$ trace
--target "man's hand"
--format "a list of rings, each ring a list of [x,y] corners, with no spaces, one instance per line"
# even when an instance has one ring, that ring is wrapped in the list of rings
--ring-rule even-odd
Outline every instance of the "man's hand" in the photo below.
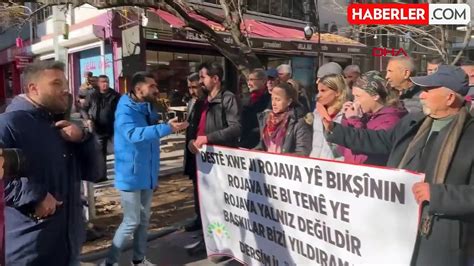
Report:
[[[413,185],[412,190],[415,198],[418,204],[420,204],[424,202],[425,201],[429,202],[430,200],[430,184],[423,182],[418,182]]]
[[[196,140],[194,141],[194,145],[199,149],[204,145],[208,143],[208,139],[207,136],[198,136]]]
[[[178,122],[178,118],[176,117],[172,119],[167,123],[171,126],[173,133],[178,132],[185,129],[189,126],[189,123],[187,122]]]
[[[84,133],[81,129],[81,128],[74,124],[70,122],[65,120],[61,120],[56,123],[55,126],[59,128],[62,136],[66,141],[75,142],[79,142],[83,139],[84,135]]]
[[[0,180],[2,180],[4,175],[4,168],[3,168],[5,160],[3,156],[0,156]]]
[[[38,218],[45,218],[45,217],[53,215],[55,212],[57,207],[63,204],[63,202],[58,201],[48,192],[46,196],[43,200],[43,201],[38,204],[35,209],[35,216]]]
[[[188,143],[188,148],[192,154],[196,154],[200,151],[199,150],[196,146],[195,144],[195,140],[190,140]]]
[[[93,132],[94,130],[94,125],[93,121],[89,119],[90,120],[86,120],[85,122],[85,126],[89,129],[89,132]]]

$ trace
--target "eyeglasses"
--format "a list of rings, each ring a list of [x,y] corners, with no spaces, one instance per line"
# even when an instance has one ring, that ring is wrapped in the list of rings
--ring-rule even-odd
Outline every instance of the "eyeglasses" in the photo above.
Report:
[[[198,89],[201,87],[199,86],[189,86],[188,89]]]
[[[256,81],[261,80],[263,79],[250,78],[249,81]]]

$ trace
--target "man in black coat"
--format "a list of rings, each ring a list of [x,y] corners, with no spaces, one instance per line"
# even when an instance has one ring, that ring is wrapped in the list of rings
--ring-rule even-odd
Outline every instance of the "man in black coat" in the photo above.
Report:
[[[422,207],[422,216],[420,220],[419,231],[412,259],[412,265],[467,265],[469,240],[473,239],[466,233],[473,227],[474,217],[474,141],[474,120],[469,113],[464,98],[469,89],[467,75],[458,67],[441,65],[433,75],[411,78],[412,82],[423,88],[420,97],[424,113],[412,113],[404,117],[394,129],[387,131],[375,131],[346,127],[323,120],[326,128],[328,141],[345,146],[357,153],[376,155],[381,154],[390,154],[387,166],[425,173],[425,181],[417,183],[411,188],[417,201]]]
[[[197,123],[197,135],[196,139],[189,142],[190,150],[196,153],[199,148],[206,144],[211,144],[234,147],[238,147],[238,142],[241,135],[240,107],[235,96],[231,91],[224,89],[222,85],[223,73],[223,68],[217,63],[205,63],[200,66],[200,82],[204,87],[207,97],[204,101],[201,114]]]
[[[64,71],[64,64],[59,62],[43,62],[32,63],[23,72],[27,91],[25,95],[17,96],[6,113],[0,115],[0,147],[5,148],[17,148],[23,151],[27,165],[20,174],[21,178],[5,180],[6,256],[6,265],[79,265],[78,257],[85,237],[85,230],[80,193],[81,179],[92,181],[98,176],[94,141],[84,130],[58,116],[68,111],[68,99],[67,82]]]
[[[184,153],[184,174],[188,176],[193,181],[194,195],[194,202],[196,215],[196,219],[191,223],[185,226],[185,231],[195,231],[201,229],[202,227],[199,204],[199,199],[197,187],[196,164],[195,155],[190,150],[187,145],[191,140],[196,139],[197,135],[197,118],[200,118],[203,99],[205,96],[203,92],[203,88],[200,82],[200,78],[198,73],[193,73],[187,78],[189,94],[190,94],[191,98],[188,103],[187,110],[188,116],[187,120],[190,125],[186,131],[186,140],[185,138],[186,147]]]
[[[242,101],[242,112],[241,116],[242,134],[240,139],[239,146],[243,148],[251,149],[258,145],[260,138],[259,123],[257,117],[257,115],[265,110],[271,103],[271,96],[266,87],[267,79],[266,72],[262,70],[254,70],[249,76],[248,82],[249,94],[244,97]]]
[[[109,78],[105,75],[100,75],[98,78],[98,89],[96,90],[87,97],[85,105],[82,111],[82,115],[89,127],[93,129],[97,136],[101,147],[102,155],[103,172],[100,181],[107,181],[107,176],[106,157],[108,153],[108,147],[112,147],[113,145],[114,125],[116,108],[121,95],[117,92],[109,87]]]

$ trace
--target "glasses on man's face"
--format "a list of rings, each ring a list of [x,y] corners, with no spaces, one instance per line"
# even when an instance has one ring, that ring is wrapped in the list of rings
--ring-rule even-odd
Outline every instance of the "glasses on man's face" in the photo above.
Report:
[[[188,89],[198,89],[201,87],[197,85],[195,86],[188,86]]]
[[[251,78],[250,77],[249,81],[256,81],[261,80],[263,79]]]

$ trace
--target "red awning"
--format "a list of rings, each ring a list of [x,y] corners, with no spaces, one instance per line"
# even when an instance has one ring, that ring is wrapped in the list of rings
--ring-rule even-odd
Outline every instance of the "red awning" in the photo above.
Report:
[[[304,37],[304,33],[302,29],[298,29],[275,25],[252,19],[245,19],[241,27],[242,29],[246,28],[247,34],[251,37],[269,38],[272,39],[293,41],[301,41],[306,40]],[[361,46],[365,46],[358,42],[345,37],[333,34],[326,33],[321,35],[321,43],[329,43]],[[179,18],[168,12],[161,10],[155,10],[156,14],[173,27],[177,28],[181,28],[185,26],[185,23]],[[213,21],[209,20],[204,17],[191,12],[190,16],[210,26],[213,30],[222,32],[226,31],[224,26]],[[318,40],[317,34],[314,34],[311,40],[313,42],[317,42]]]
[[[168,12],[161,10],[156,10],[155,13],[157,14],[170,25],[176,28],[180,28],[185,26],[185,23],[179,18]],[[190,16],[210,26],[213,30],[220,31],[225,31],[225,29],[222,25],[209,20],[204,17],[194,13],[191,13]]]

